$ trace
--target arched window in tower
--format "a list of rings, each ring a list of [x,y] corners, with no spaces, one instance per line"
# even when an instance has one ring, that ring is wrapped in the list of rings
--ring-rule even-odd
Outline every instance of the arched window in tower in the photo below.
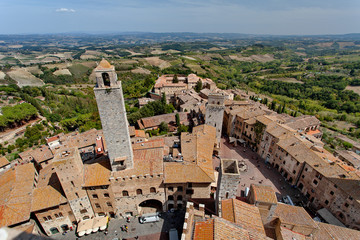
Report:
[[[102,73],[102,78],[105,86],[110,86],[110,77],[108,73]]]

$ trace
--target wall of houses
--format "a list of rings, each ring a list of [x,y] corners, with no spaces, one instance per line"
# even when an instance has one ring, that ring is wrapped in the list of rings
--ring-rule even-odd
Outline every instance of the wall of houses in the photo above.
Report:
[[[297,186],[301,191],[309,200],[309,206],[317,210],[322,208],[326,208],[336,217],[343,223],[348,227],[353,228],[359,230],[360,228],[360,211],[359,213],[360,205],[355,200],[335,184],[327,178],[322,175],[312,167],[306,163],[304,169],[300,178]],[[348,181],[352,181],[351,179]]]
[[[190,198],[210,198],[211,188],[210,183],[178,183],[174,184],[165,184],[165,188],[166,200],[165,205],[167,210],[169,210],[173,208],[177,209],[181,209],[185,207],[187,202]]]
[[[114,195],[115,201],[114,206],[115,210],[115,214],[123,216],[127,213],[131,213],[132,215],[136,215],[141,213],[141,208],[138,206],[143,202],[149,200],[155,200],[159,201],[163,205],[165,201],[165,196],[163,184],[163,174],[151,175],[148,174],[144,176],[136,176],[121,178],[111,179],[111,187]]]
[[[35,211],[35,215],[39,222],[42,227],[48,236],[50,236],[57,233],[57,231],[61,233],[65,231],[66,227],[66,226],[70,229],[71,226],[73,230],[75,230],[77,221],[76,220],[68,203],[55,207],[36,212]]]
[[[111,186],[107,185],[103,185],[105,186],[89,187],[85,188],[91,203],[91,205],[96,216],[102,216],[106,215],[109,216],[114,217],[114,213],[115,199]]]

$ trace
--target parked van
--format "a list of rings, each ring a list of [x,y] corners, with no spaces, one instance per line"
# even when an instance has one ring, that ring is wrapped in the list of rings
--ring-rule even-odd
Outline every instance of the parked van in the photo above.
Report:
[[[139,217],[139,221],[141,224],[145,223],[158,222],[159,220],[159,216],[157,215],[154,215],[150,216],[141,216]]]

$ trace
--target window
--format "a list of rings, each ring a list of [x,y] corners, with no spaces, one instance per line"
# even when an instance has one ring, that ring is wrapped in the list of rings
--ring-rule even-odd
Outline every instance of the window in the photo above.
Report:
[[[298,167],[300,163],[298,162],[296,164]]]
[[[349,198],[348,196],[349,200],[353,200],[353,199],[350,195]]]
[[[122,195],[125,196],[129,196],[128,191],[124,191],[126,190],[122,191]]]
[[[293,174],[296,174],[296,171],[294,169]]]
[[[302,179],[303,178],[306,176],[302,175]]]
[[[54,214],[55,216],[55,218],[59,218],[59,215],[58,214]]]
[[[63,217],[63,215],[60,211],[59,216],[59,217]]]
[[[169,195],[168,198],[168,200],[174,200],[174,197],[171,195]]]
[[[100,204],[96,203],[95,202],[95,207],[98,208],[100,208]]]
[[[107,202],[107,206],[112,207],[112,204],[109,202]]]
[[[137,195],[142,195],[142,190],[141,189],[137,189],[136,192]]]
[[[110,197],[108,193],[104,193],[104,197],[107,198],[109,198]]]
[[[85,209],[81,209],[83,210],[80,210],[81,215],[82,214],[87,213],[87,210]]]
[[[188,183],[188,188],[192,188],[192,183]]]
[[[315,179],[314,178],[313,182],[316,186],[318,183],[319,182]]]
[[[74,183],[75,182],[71,181],[72,186],[75,187]]]
[[[332,191],[329,192],[331,193],[329,194],[334,195],[334,192]]]
[[[47,217],[49,221],[53,219],[51,218],[53,217],[49,216]]]
[[[84,220],[90,219],[90,217],[88,216],[84,216],[83,219]]]
[[[108,73],[102,73],[102,77],[104,85],[106,86],[110,86],[110,78]]]
[[[337,185],[335,183],[334,187],[337,188]]]
[[[76,197],[79,198],[79,196],[77,192],[75,192]]]
[[[177,191],[182,192],[183,191],[183,187],[182,186],[178,186],[177,189]]]
[[[193,194],[193,189],[187,189],[186,192],[186,194]]]
[[[155,187],[151,187],[150,189],[150,193],[156,193],[156,188]]]
[[[97,194],[93,194],[92,196],[94,199],[98,199],[98,195]]]
[[[48,221],[49,220],[45,217],[43,217],[44,221]]]
[[[102,189],[108,189],[109,186],[105,185],[107,186],[101,186]]]
[[[346,208],[350,206],[348,205],[350,204],[346,203],[344,205]]]
[[[177,200],[182,201],[183,198],[182,195],[178,195],[177,198]]]
[[[327,200],[325,200],[325,204],[328,205],[329,203],[329,201]]]
[[[168,187],[168,191],[173,191],[173,187]]]

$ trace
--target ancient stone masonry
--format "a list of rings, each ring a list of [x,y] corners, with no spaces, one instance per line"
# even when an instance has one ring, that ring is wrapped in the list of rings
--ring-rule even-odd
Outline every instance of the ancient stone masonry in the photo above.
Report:
[[[214,93],[209,95],[208,102],[206,109],[205,124],[210,125],[216,128],[216,147],[219,147],[221,136],[222,127],[223,121],[223,117],[224,113],[225,105],[224,106],[225,96],[222,94]]]
[[[117,171],[130,168],[133,168],[133,155],[127,121],[125,107],[122,90],[121,82],[117,81],[117,77],[114,66],[110,65],[106,60],[102,60],[96,69],[95,69],[97,84],[94,90],[97,103],[104,133],[106,143],[111,164],[112,171]]]
[[[240,174],[237,163],[237,160],[226,159],[222,159],[221,162],[221,168],[219,172],[219,175],[217,184],[218,184],[217,188],[216,205],[218,214],[221,216],[221,204],[220,206],[221,201],[227,199],[236,197],[237,189],[238,186],[240,182]]]

